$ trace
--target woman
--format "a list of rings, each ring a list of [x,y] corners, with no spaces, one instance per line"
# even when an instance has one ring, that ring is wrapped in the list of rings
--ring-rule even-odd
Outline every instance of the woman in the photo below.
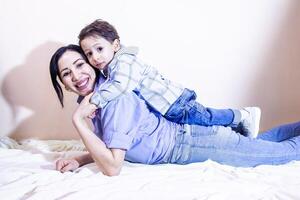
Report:
[[[150,164],[169,163],[186,164],[194,162],[200,162],[210,159],[223,164],[248,167],[263,164],[271,164],[275,165],[286,163],[292,160],[300,160],[300,122],[281,126],[259,135],[258,139],[247,138],[237,133],[230,128],[219,126],[206,127],[195,125],[181,125],[170,122],[154,111],[150,111],[144,101],[132,92],[110,102],[100,111],[95,114],[96,106],[88,102],[93,91],[104,81],[104,77],[96,74],[94,70],[88,63],[80,47],[73,45],[60,48],[53,56],[50,65],[52,83],[63,106],[63,93],[57,77],[68,90],[82,96],[86,96],[73,114],[73,123],[89,153],[79,157],[68,159],[61,159],[56,162],[56,169],[62,172],[73,170],[85,164],[95,161],[97,165],[104,174],[111,176],[119,174],[124,160],[141,163]],[[87,120],[93,117],[94,131],[90,130]]]

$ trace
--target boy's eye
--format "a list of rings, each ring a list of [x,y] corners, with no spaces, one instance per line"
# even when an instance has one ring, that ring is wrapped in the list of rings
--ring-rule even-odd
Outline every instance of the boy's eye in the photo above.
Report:
[[[103,48],[102,47],[98,47],[97,49],[98,51],[102,51]]]
[[[89,57],[93,54],[91,52],[87,52],[86,55],[88,57]]]

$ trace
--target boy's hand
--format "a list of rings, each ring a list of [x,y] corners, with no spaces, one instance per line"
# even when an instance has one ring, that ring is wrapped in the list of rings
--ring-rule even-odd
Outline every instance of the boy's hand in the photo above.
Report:
[[[72,171],[78,168],[79,166],[79,162],[77,160],[73,159],[60,159],[56,161],[56,170],[57,170],[63,173],[67,171]]]
[[[86,117],[90,118],[94,118],[96,115],[97,110],[97,106],[93,104],[90,103],[89,100],[91,97],[93,93],[91,93],[83,99],[76,110],[74,114],[74,116],[82,118],[86,118]]]
[[[89,114],[88,118],[92,119],[96,116],[97,112],[97,110],[95,111],[90,115]]]

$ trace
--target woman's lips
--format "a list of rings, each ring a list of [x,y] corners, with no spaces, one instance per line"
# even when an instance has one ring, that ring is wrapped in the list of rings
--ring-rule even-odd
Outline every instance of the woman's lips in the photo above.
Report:
[[[76,88],[80,91],[81,91],[85,90],[88,86],[88,84],[89,78],[84,78],[86,79],[80,80],[80,81],[76,83]]]

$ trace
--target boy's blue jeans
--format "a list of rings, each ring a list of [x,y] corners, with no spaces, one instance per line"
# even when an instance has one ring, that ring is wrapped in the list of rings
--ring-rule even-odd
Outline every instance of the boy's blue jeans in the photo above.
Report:
[[[236,127],[238,123],[239,123],[241,119],[241,115],[238,110],[228,109],[219,109],[207,108],[202,105],[196,101],[196,93],[193,91],[185,88],[182,94],[171,106],[168,110],[164,117],[173,122],[183,124],[194,124],[206,126],[219,125]]]
[[[181,164],[200,162],[210,159],[219,163],[235,166],[250,167],[265,164],[276,165],[286,163],[293,160],[300,160],[300,122],[291,124],[283,125],[260,134],[255,140],[244,136],[234,131],[229,127],[217,126],[207,127],[195,125],[183,125],[176,135],[175,144],[174,148],[169,158],[166,162]]]

